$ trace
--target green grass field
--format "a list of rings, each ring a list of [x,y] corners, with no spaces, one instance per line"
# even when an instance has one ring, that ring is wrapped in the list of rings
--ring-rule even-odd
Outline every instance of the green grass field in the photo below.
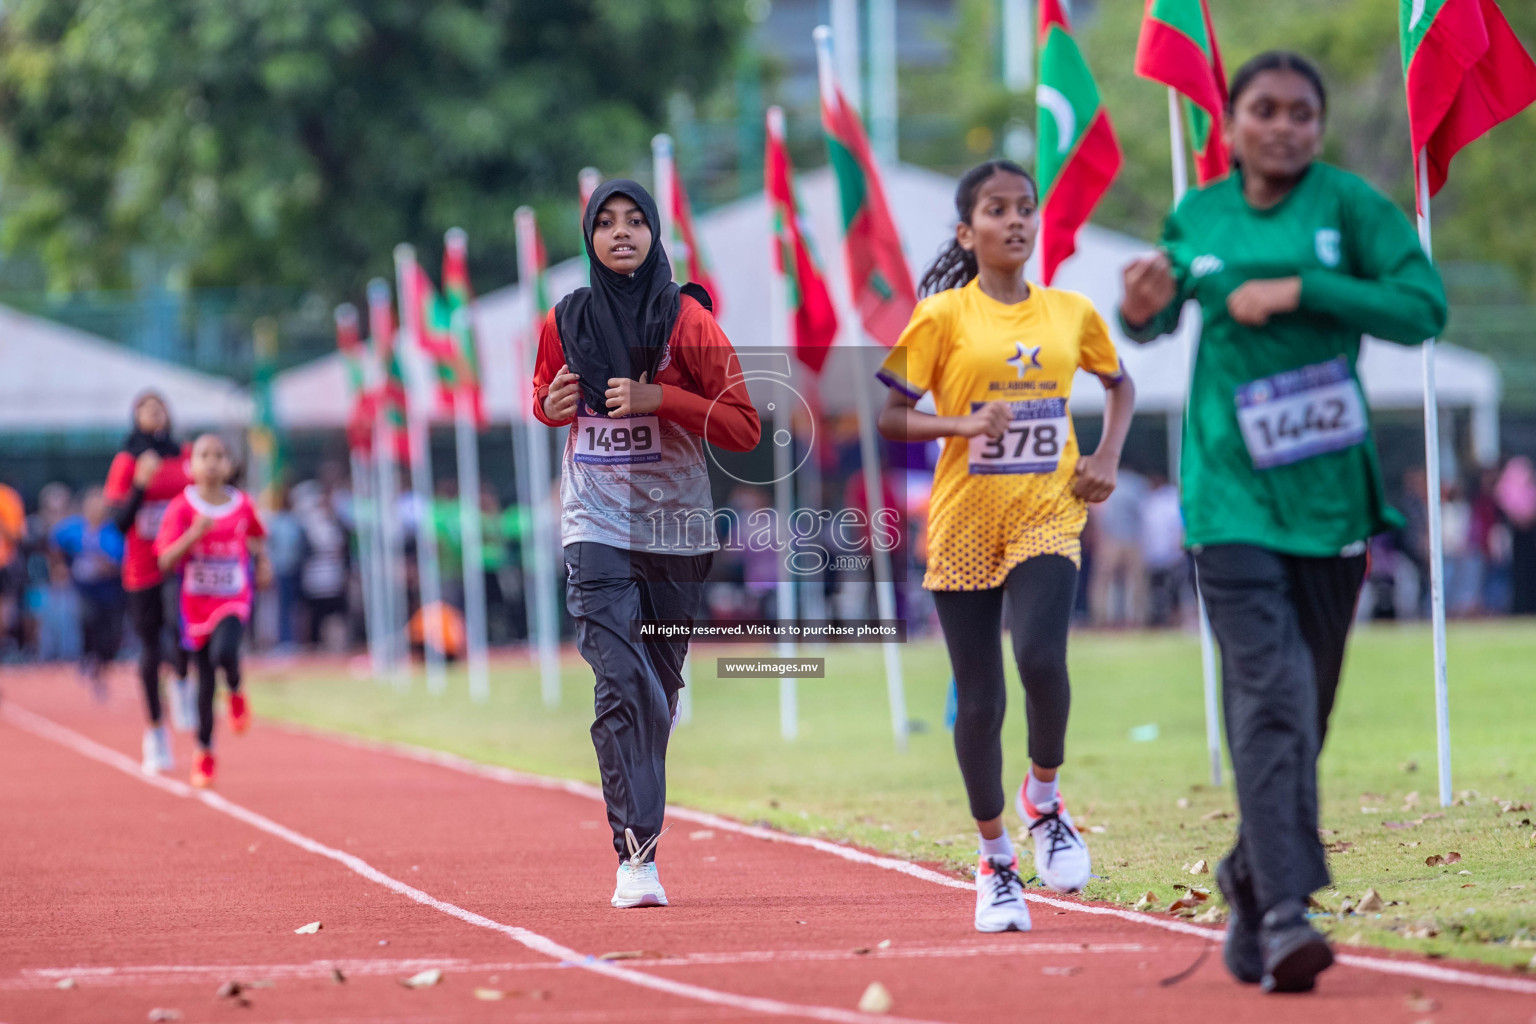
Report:
[[[1536,681],[1536,628],[1526,623],[1453,626],[1449,642],[1455,807],[1438,807],[1429,633],[1419,626],[1362,628],[1353,641],[1322,767],[1324,817],[1336,886],[1317,895],[1328,914],[1317,919],[1338,940],[1525,967],[1536,953],[1536,824]],[[822,835],[961,870],[974,863],[974,838],[943,712],[950,668],[940,645],[924,641],[903,648],[909,712],[915,726],[908,754],[893,752],[881,657],[872,646],[827,647],[827,679],[800,682],[800,736],[792,745],[779,739],[777,682],[716,679],[717,656],[754,652],[701,645],[694,650],[694,718],[677,732],[668,761],[671,801],[801,833]],[[1074,700],[1063,786],[1094,853],[1097,875],[1086,896],[1131,905],[1153,891],[1161,914],[1186,885],[1214,888],[1212,876],[1189,873],[1198,860],[1214,865],[1231,840],[1234,802],[1230,787],[1208,786],[1198,646],[1184,635],[1078,633],[1071,643]],[[407,693],[366,680],[271,669],[254,673],[257,715],[448,750],[485,762],[596,782],[596,766],[587,731],[591,717],[591,672],[574,658],[565,666],[563,703],[556,711],[543,708],[535,672],[518,667],[494,670],[489,705],[471,704],[460,672],[444,698],[429,697],[419,682]],[[1014,686],[1006,730],[1007,788],[1015,786],[1026,764],[1022,699]],[[1372,887],[1386,906],[1376,913],[1343,913]],[[1460,862],[1430,867],[1425,859],[1454,852]]]

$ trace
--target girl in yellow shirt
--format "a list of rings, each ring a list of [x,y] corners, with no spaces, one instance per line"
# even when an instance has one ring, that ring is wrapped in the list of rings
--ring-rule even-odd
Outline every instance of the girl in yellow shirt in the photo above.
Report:
[[[968,172],[958,184],[956,238],[923,277],[923,299],[878,376],[891,388],[878,425],[885,437],[912,442],[945,439],[930,503],[926,588],[932,591],[957,682],[956,752],[980,836],[975,927],[984,932],[1030,929],[1016,858],[1003,820],[1001,731],[1006,707],[1001,630],[1005,605],[1026,700],[1031,766],[1015,805],[1033,837],[1037,875],[1056,891],[1077,892],[1090,878],[1090,856],[1057,791],[1070,699],[1066,652],[1087,504],[1111,494],[1134,405],[1134,386],[1124,372],[1102,319],[1085,296],[1030,284],[1023,271],[1038,236],[1038,190],[1026,170],[1008,161],[991,161]],[[1107,390],[1103,439],[1093,455],[1079,455],[1068,404],[1074,376],[1080,367],[1098,375]],[[931,391],[938,415],[917,411],[918,398]]]

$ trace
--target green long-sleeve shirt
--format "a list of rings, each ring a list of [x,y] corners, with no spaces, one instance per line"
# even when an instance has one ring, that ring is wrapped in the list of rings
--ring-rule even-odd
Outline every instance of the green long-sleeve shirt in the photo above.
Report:
[[[1162,247],[1170,257],[1178,290],[1176,300],[1144,326],[1121,324],[1128,337],[1145,342],[1175,329],[1184,303],[1193,298],[1201,306],[1202,324],[1185,419],[1181,475],[1182,503],[1189,546],[1242,542],[1301,556],[1327,557],[1402,522],[1387,502],[1356,367],[1362,334],[1409,345],[1440,333],[1447,317],[1443,285],[1403,214],[1384,196],[1355,175],[1320,162],[1272,209],[1255,209],[1243,198],[1240,172],[1186,197],[1165,224]],[[1248,280],[1294,277],[1301,277],[1300,308],[1254,328],[1237,323],[1225,308],[1228,295]]]

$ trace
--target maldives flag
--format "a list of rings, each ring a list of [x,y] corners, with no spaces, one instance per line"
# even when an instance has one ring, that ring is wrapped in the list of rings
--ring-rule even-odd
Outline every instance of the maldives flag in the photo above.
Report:
[[[472,299],[467,266],[467,232],[455,227],[446,233],[443,266],[444,303],[453,344],[454,385],[459,395],[469,400],[473,421],[478,428],[484,429],[488,423],[484,407],[478,352],[472,316]]]
[[[1059,0],[1040,0],[1039,77],[1036,94],[1038,113],[1038,145],[1037,168],[1041,198],[1039,240],[1044,284],[1050,285],[1057,267],[1075,251],[1075,236],[1116,176],[1121,164],[1121,153],[1094,79],[1070,31],[1070,26]]]
[[[433,365],[437,376],[437,396],[439,407],[452,411],[454,396],[463,372],[457,341],[452,330],[451,312],[448,305],[439,295],[433,283],[413,255],[401,276],[402,303],[404,326]]]
[[[1536,101],[1536,68],[1493,0],[1400,0],[1400,30],[1412,144],[1417,164],[1421,151],[1427,153],[1429,194],[1435,195],[1445,183],[1451,160],[1460,149]]]
[[[672,208],[670,212],[675,237],[672,263],[674,276],[679,284],[692,282],[701,285],[711,297],[714,315],[718,318],[722,310],[721,293],[711,274],[698,239],[691,212],[691,207],[676,160],[671,163],[672,170],[671,197]]]
[[[801,222],[793,186],[793,170],[784,140],[782,109],[775,107],[768,111],[765,162],[765,188],[774,236],[775,268],[785,282],[786,301],[791,313],[793,340],[797,358],[814,372],[820,373],[835,339],[838,325],[836,312],[825,281],[815,261]]]
[[[854,305],[868,334],[887,347],[893,347],[909,321],[917,301],[915,288],[862,124],[834,81],[823,84],[821,99],[823,124],[840,198],[845,253]]]
[[[1135,63],[1136,74],[1172,88],[1183,96],[1190,125],[1198,185],[1202,186],[1229,173],[1229,156],[1220,128],[1227,101],[1228,91],[1207,0],[1147,0]]]
[[[382,378],[374,394],[374,404],[382,407],[384,428],[388,435],[385,444],[396,453],[397,459],[409,459],[409,435],[406,421],[408,396],[402,366],[396,344],[396,330],[389,285],[381,279],[375,279],[368,284],[369,325],[376,363],[382,370]]]
[[[373,397],[369,390],[366,363],[366,352],[361,341],[357,310],[349,303],[337,307],[334,316],[336,326],[338,350],[342,358],[347,379],[349,408],[346,431],[349,447],[355,453],[366,454],[371,450],[374,414]]]

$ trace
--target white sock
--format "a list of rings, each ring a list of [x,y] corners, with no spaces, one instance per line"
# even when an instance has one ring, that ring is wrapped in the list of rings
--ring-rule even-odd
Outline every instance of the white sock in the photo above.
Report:
[[[1028,803],[1036,809],[1042,812],[1048,812],[1056,809],[1059,802],[1059,795],[1058,784],[1056,778],[1048,782],[1038,780],[1031,769],[1026,778],[1025,793]]]
[[[1009,836],[1005,828],[998,838],[990,839],[983,836],[979,836],[979,853],[981,857],[994,860],[1005,860],[1011,862],[1014,857],[1014,850]]]

